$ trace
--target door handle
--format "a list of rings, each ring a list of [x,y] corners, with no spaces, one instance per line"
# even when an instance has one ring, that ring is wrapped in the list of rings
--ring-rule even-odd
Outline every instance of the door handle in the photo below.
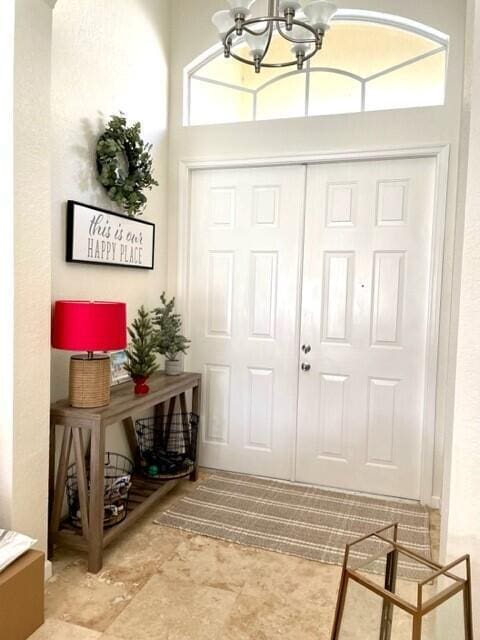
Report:
[[[311,370],[311,365],[308,363],[302,363],[301,366],[302,371],[307,372]]]
[[[306,354],[310,353],[312,349],[311,345],[307,344],[303,344],[305,345],[302,345],[302,351]]]

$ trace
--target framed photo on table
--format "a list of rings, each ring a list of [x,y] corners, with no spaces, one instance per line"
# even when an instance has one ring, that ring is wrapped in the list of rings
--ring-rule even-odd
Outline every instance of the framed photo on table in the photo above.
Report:
[[[96,207],[74,201],[67,201],[67,227],[66,262],[89,263],[122,267],[154,270],[155,237],[155,224],[133,218]]]
[[[129,381],[130,377],[129,373],[125,370],[125,366],[127,363],[127,355],[125,350],[110,353],[111,363],[111,386],[115,386],[122,383]]]

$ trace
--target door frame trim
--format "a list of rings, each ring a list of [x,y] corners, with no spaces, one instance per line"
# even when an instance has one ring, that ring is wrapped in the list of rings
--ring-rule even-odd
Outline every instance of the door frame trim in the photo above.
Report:
[[[436,159],[436,174],[434,216],[432,234],[432,255],[429,288],[429,305],[427,327],[427,343],[425,373],[425,386],[420,497],[421,503],[436,508],[440,508],[439,499],[433,495],[434,457],[436,425],[438,362],[443,273],[443,266],[450,152],[450,144],[413,147],[374,148],[370,150],[277,155],[269,156],[218,157],[189,158],[180,160],[178,168],[177,267],[176,291],[180,309],[184,313],[186,332],[189,326],[190,312],[186,304],[189,292],[191,205],[190,199],[192,174],[195,170],[210,169],[225,169],[317,164],[363,160],[380,160],[430,157]]]

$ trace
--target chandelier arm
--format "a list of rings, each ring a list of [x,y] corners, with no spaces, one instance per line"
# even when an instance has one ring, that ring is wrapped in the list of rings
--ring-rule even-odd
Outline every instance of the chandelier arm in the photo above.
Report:
[[[282,35],[280,28],[280,22],[276,22],[275,26],[276,30],[279,34],[280,35]]]
[[[283,63],[262,63],[262,67],[269,68],[283,68],[285,67],[297,65],[297,60],[287,62]],[[309,60],[315,56],[318,52],[314,50],[307,55],[306,54],[303,60],[305,62]]]
[[[297,65],[297,60],[281,63],[262,63],[262,68],[275,68],[275,69],[287,67]],[[238,61],[247,64],[251,66],[255,66],[254,61],[243,57],[231,51],[231,56]],[[313,51],[304,58],[304,62],[314,57],[317,52]]]
[[[287,22],[285,18],[277,16],[266,16],[264,17],[251,18],[243,23],[243,30],[248,30],[248,33],[255,35],[262,35],[267,32],[268,24],[263,32],[257,32],[246,28],[259,23],[277,23],[277,30],[280,29],[280,25]],[[302,22],[294,20],[293,24],[300,26],[311,32],[316,37],[312,42],[316,41],[317,32],[315,30],[312,26]],[[235,34],[236,28],[234,24],[226,34],[224,40],[228,41],[231,36]],[[294,40],[290,40],[295,43],[309,43],[312,41]],[[279,31],[284,37],[286,36],[283,32]]]
[[[243,23],[243,27],[259,23],[265,23],[276,22],[280,21],[286,24],[286,19],[278,16],[264,16],[260,17],[256,17],[250,18]],[[235,25],[229,31],[227,35],[235,31]]]
[[[268,39],[266,43],[264,51],[260,59],[260,64],[262,64],[269,51],[272,40],[273,34],[274,23],[270,21],[269,28],[269,34]]]
[[[303,28],[311,32],[315,39],[299,39],[293,38],[283,31],[282,31],[280,22],[277,22],[277,30],[280,35],[285,39],[295,44],[313,44],[317,43],[318,39],[317,31],[310,25],[301,21],[293,20],[292,24]]]
[[[267,24],[265,27],[262,31],[256,31],[254,30],[244,26],[243,29],[246,32],[252,35],[263,35],[267,32],[270,27],[270,26],[267,22]]]

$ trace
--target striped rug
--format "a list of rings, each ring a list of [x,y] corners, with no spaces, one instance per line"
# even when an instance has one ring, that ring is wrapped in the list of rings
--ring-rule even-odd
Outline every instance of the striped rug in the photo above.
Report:
[[[342,493],[238,474],[215,472],[190,493],[182,498],[161,514],[156,523],[211,537],[330,564],[342,564],[346,544],[391,523],[399,522],[399,542],[421,555],[431,558],[428,510],[417,504]],[[419,575],[418,565],[402,555],[399,562],[399,575],[405,578],[416,578],[425,574],[421,571]],[[354,552],[353,559],[361,562],[380,549],[363,545]],[[372,569],[382,571],[381,564]]]

